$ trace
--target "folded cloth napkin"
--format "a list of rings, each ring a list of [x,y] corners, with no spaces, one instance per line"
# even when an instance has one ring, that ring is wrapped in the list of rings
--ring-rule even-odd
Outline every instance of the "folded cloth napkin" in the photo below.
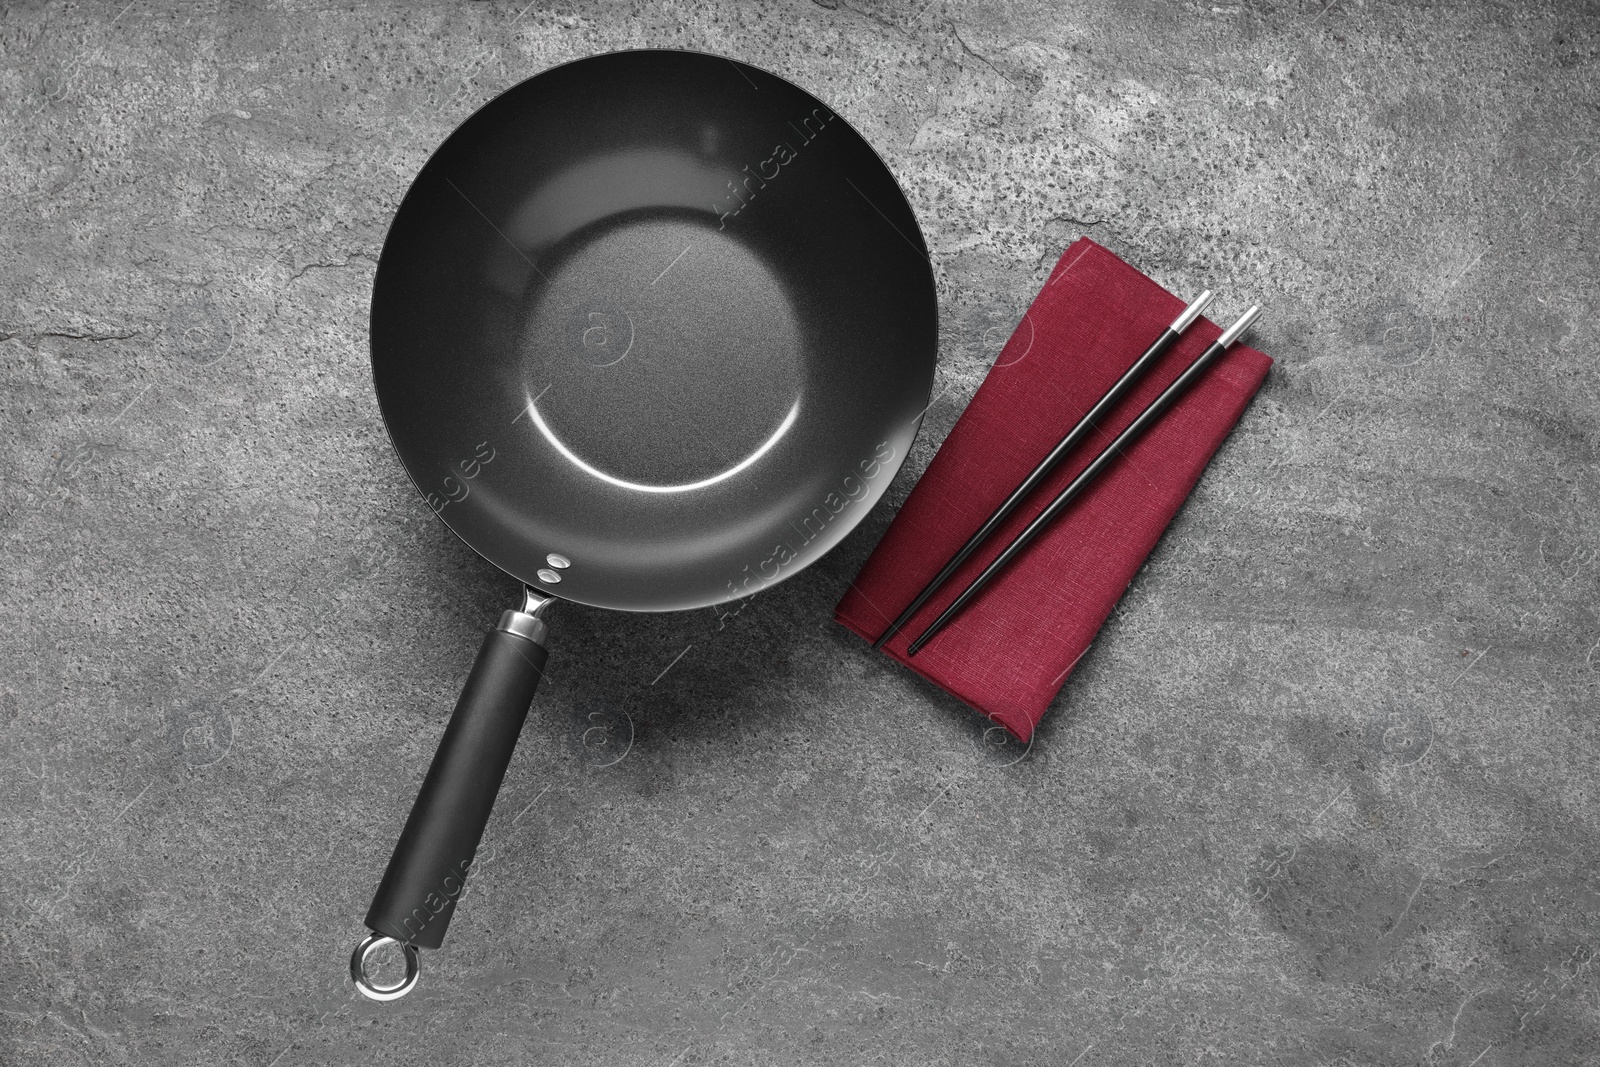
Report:
[[[1255,349],[1237,345],[1217,361],[1172,410],[1111,465],[1074,503],[914,658],[905,649],[1094,456],[1221,334],[1216,324],[1202,318],[1189,329],[1075,451],[886,645],[884,651],[1027,742],[1064,682],[1261,384],[1273,361]],[[1086,237],[1068,247],[946,440],[836,609],[837,622],[873,641],[1068,430],[1177,316],[1186,303]]]

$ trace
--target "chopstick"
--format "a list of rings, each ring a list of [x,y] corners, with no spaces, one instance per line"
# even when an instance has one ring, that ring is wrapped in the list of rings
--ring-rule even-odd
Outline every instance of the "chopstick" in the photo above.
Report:
[[[1154,363],[1171,348],[1181,335],[1201,314],[1214,297],[1212,291],[1204,290],[1162,333],[1101,398],[1066,434],[1049,453],[948,561],[943,568],[873,643],[873,649],[881,649],[939,589],[958,570],[961,565],[1056,467],[1067,454],[1095,427],[1097,420],[1128,392]]]
[[[1012,559],[1018,554],[1129,445],[1160,418],[1249,327],[1260,314],[1260,306],[1252,307],[1214,342],[1114,439],[984,570],[909,647],[907,654],[913,656],[955,616]]]

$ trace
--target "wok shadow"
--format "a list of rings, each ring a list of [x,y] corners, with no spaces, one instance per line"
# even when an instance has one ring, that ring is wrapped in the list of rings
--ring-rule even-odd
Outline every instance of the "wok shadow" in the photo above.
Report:
[[[819,608],[827,598],[826,577],[807,571],[752,597],[712,608],[670,613],[628,613],[562,603],[551,613],[550,660],[529,724],[578,761],[622,775],[647,796],[659,790],[670,775],[668,753],[725,748],[750,734],[782,730],[791,717],[799,648],[794,631],[829,620]]]

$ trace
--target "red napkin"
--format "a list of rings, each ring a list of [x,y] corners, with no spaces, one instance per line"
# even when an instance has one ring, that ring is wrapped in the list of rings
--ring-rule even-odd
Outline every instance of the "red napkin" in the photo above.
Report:
[[[1236,345],[1206,372],[1185,397],[1096,480],[1073,504],[913,659],[904,654],[908,645],[1083,467],[1221,333],[1218,326],[1204,318],[1192,325],[1102,424],[884,648],[888,654],[1027,741],[1066,679],[1263,381],[1273,360],[1255,349]],[[946,440],[836,609],[837,622],[873,641],[982,522],[1181,311],[1186,303],[1086,237],[1067,249]]]

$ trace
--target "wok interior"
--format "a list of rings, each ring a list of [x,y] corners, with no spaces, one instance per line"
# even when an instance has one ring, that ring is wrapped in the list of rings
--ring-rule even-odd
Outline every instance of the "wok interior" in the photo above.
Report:
[[[470,118],[426,164],[396,215],[380,261],[371,316],[374,374],[386,423],[407,471],[449,526],[489,560],[536,588],[599,606],[649,611],[704,606],[756,591],[793,573],[837,543],[881,495],[905,455],[930,392],[937,339],[933,282],[915,219],[891,176],[864,141],[814,98],[774,76],[718,57],[678,52],[628,52],[570,63],[514,87]]]

